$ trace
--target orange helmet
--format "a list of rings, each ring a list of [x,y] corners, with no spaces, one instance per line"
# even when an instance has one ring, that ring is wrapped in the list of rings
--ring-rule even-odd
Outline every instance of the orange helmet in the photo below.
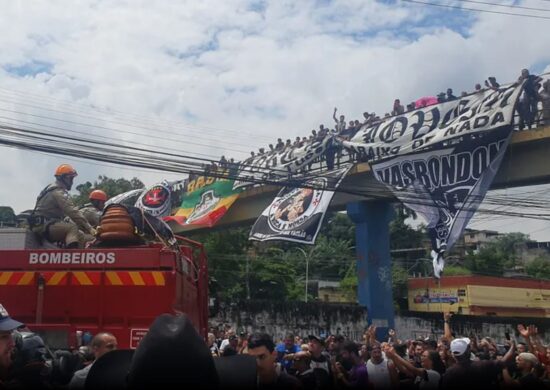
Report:
[[[55,172],[55,176],[69,176],[73,177],[77,176],[77,172],[76,171],[71,165],[67,164],[63,164],[59,166],[58,166]]]
[[[89,198],[91,200],[107,201],[107,196],[105,192],[101,190],[95,190],[90,193]]]

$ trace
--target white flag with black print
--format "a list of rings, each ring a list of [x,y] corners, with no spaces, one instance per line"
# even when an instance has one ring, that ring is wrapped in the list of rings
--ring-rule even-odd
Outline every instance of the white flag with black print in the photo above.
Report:
[[[302,187],[284,187],[269,206],[263,212],[252,227],[249,238],[250,240],[265,241],[275,240],[296,242],[304,244],[314,244],[326,212],[336,189],[351,167],[351,165],[346,165],[345,167],[322,173],[304,181]]]

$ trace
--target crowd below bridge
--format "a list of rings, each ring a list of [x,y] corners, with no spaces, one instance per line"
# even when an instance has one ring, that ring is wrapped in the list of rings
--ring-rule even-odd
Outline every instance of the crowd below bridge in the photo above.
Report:
[[[297,136],[294,140],[279,138],[275,142],[250,153],[251,158],[274,152],[282,152],[301,147],[316,140],[321,140],[330,134],[344,141],[351,140],[363,126],[375,126],[390,117],[401,115],[414,110],[432,105],[460,99],[489,90],[498,90],[500,86],[495,77],[488,77],[483,84],[476,83],[473,92],[461,91],[460,96],[456,96],[451,88],[434,96],[422,97],[408,104],[402,104],[400,99],[395,99],[392,108],[382,116],[374,112],[365,111],[361,119],[347,120],[345,115],[338,115],[338,108],[334,109],[332,116],[334,123],[330,125],[320,124],[318,129],[312,129],[310,134],[306,136]],[[550,79],[545,80],[538,76],[530,74],[529,69],[522,69],[517,81],[519,83],[524,82],[524,89],[520,97],[516,108],[515,123],[515,129],[521,131],[550,125]],[[357,162],[359,156],[346,152],[340,143],[335,143],[318,159],[306,168],[324,168],[330,170],[344,162],[350,161]],[[223,170],[236,171],[239,164],[233,158],[222,156],[220,161],[202,165],[206,176],[219,169]],[[198,175],[196,174],[191,176],[191,180]]]
[[[270,357],[268,361],[258,360],[259,383],[267,388],[286,388],[291,384],[294,388],[313,389],[486,389],[508,388],[541,389],[550,388],[550,346],[545,346],[536,326],[518,325],[514,332],[501,335],[504,343],[500,344],[491,338],[476,334],[456,335],[452,329],[452,315],[444,312],[444,328],[441,337],[423,337],[415,339],[400,339],[398,331],[391,329],[379,339],[380,334],[374,326],[369,327],[360,340],[353,340],[343,335],[329,335],[325,338],[315,335],[297,335],[290,332],[276,342],[267,334],[238,334],[228,326],[211,328],[208,338],[208,345],[213,356],[220,359],[239,354],[249,354],[257,356],[261,351]]]
[[[41,338],[15,319],[0,305],[0,389],[37,389],[66,388],[73,389],[171,387],[214,388],[303,389],[309,390],[338,389],[550,389],[550,345],[546,345],[536,326],[521,324],[505,333],[497,340],[473,332],[467,335],[454,334],[453,329],[461,328],[460,320],[447,312],[443,314],[443,329],[432,331],[431,336],[408,339],[401,338],[398,330],[369,326],[359,340],[340,334],[325,335],[288,333],[277,340],[267,333],[240,332],[228,325],[211,326],[206,339],[199,335],[188,316],[163,314],[157,317],[135,350],[118,349],[117,339],[111,332],[81,333],[77,339],[81,346],[69,350],[51,351]]]

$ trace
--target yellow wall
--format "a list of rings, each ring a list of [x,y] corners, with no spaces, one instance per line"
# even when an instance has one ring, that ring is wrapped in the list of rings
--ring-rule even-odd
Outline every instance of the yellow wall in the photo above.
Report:
[[[461,312],[465,314],[464,310],[468,308],[468,304],[464,295],[465,289],[461,288],[454,287],[449,288],[413,289],[408,291],[408,296],[409,310],[414,311],[441,312],[446,311]],[[463,307],[461,311],[459,309],[459,307]]]
[[[489,286],[470,285],[457,287],[422,289],[411,289],[408,293],[409,311],[438,312],[449,311],[457,313],[468,314],[507,316],[541,316],[550,317],[550,290]]]
[[[550,309],[550,290],[532,289],[486,286],[468,286],[468,293],[470,305],[481,306],[512,308],[525,308]]]

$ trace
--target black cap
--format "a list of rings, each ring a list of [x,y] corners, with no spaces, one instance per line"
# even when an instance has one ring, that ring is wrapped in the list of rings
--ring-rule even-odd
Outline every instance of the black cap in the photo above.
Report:
[[[0,331],[11,331],[25,325],[23,323],[13,320],[9,315],[6,309],[0,304]]]
[[[308,338],[308,340],[315,340],[321,344],[322,345],[326,344],[325,343],[325,340],[322,338],[320,338],[314,335],[309,335]]]

